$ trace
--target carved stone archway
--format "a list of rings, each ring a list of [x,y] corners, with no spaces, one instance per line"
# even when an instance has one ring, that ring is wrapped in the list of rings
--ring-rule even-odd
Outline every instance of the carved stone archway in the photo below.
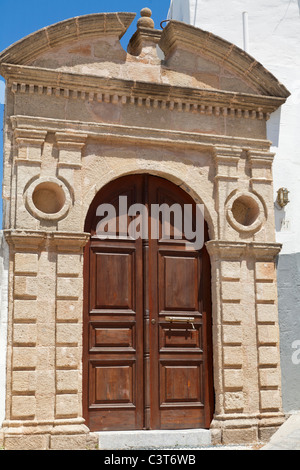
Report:
[[[216,408],[211,430],[215,443],[255,442],[268,439],[283,421],[281,394],[275,260],[281,246],[275,243],[272,176],[273,155],[266,137],[266,123],[271,113],[284,103],[290,93],[264,67],[243,51],[212,34],[176,21],[170,21],[163,31],[157,30],[144,18],[130,42],[127,54],[119,41],[136,15],[129,13],[85,15],[50,26],[18,42],[0,54],[0,72],[6,79],[7,87],[4,132],[4,233],[9,246],[9,267],[6,416],[2,429],[6,449],[86,448],[95,446],[98,438],[85,426],[82,411],[82,363],[83,249],[91,234],[84,233],[84,221],[91,202],[98,191],[108,183],[122,175],[140,173],[163,175],[192,194],[195,201],[205,203],[210,232],[207,249],[211,257],[213,310],[214,374]],[[157,43],[165,55],[163,62],[156,54]]]

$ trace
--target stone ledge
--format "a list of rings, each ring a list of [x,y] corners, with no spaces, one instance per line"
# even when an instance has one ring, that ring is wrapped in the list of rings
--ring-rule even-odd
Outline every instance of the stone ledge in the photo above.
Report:
[[[241,154],[241,149],[255,149],[259,152],[266,152],[270,149],[271,142],[266,140],[220,135],[206,134],[181,131],[168,130],[112,124],[72,121],[48,118],[15,115],[10,117],[14,131],[18,129],[29,129],[31,130],[40,129],[55,133],[70,132],[87,135],[89,138],[98,139],[111,144],[117,141],[124,143],[135,144],[139,143],[162,147],[167,146],[176,147],[203,149],[208,149],[215,153],[215,147],[226,155],[230,155]]]

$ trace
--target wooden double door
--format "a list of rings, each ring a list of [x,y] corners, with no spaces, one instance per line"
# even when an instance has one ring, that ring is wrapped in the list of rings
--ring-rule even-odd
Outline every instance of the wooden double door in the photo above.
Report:
[[[211,325],[210,262],[205,247],[200,250],[187,250],[185,240],[174,236],[174,224],[171,219],[170,237],[163,237],[161,220],[158,238],[151,238],[151,207],[155,204],[181,204],[196,205],[189,195],[171,182],[158,177],[147,175],[131,175],[112,182],[99,192],[91,206],[87,217],[85,230],[91,232],[91,239],[85,250],[84,287],[83,394],[84,416],[91,431],[109,430],[209,428],[212,419],[213,405]],[[128,226],[135,218],[119,214],[121,196],[126,196],[128,207],[134,204],[143,204],[148,210],[148,233],[141,238],[129,237],[124,230],[124,216]],[[97,208],[103,203],[112,205],[116,211],[115,224],[118,236],[105,239],[98,239],[97,229],[101,217],[97,216]]]

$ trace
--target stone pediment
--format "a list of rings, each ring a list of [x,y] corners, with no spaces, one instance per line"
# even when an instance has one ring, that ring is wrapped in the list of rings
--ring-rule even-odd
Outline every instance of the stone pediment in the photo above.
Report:
[[[234,45],[212,34],[177,21],[170,21],[163,31],[140,27],[129,43],[128,53],[121,46],[120,39],[125,33],[135,17],[135,13],[104,13],[73,18],[45,28],[24,38],[11,46],[0,54],[0,65],[5,64],[21,66],[16,73],[20,76],[32,67],[40,69],[39,76],[45,76],[46,70],[69,74],[73,74],[137,82],[151,82],[152,84],[167,85],[167,90],[170,86],[197,90],[268,96],[287,99],[289,91],[270,73],[252,57]],[[156,54],[156,43],[166,55],[162,61]],[[8,68],[1,66],[2,73],[6,78]]]
[[[126,32],[136,15],[135,13],[100,13],[82,16],[69,19],[44,28],[31,34],[10,46],[0,54],[0,62],[18,65],[33,65],[36,61],[49,54],[55,58],[66,45],[73,59],[77,57],[87,57],[87,52],[86,47],[79,45],[87,43],[91,44],[95,39],[102,40],[105,38],[110,38],[118,42]],[[52,69],[51,63],[47,66]]]
[[[286,98],[290,95],[289,91],[261,64],[253,57],[235,45],[211,33],[181,22],[171,20],[164,30],[159,44],[164,53],[167,66],[172,69],[185,70],[186,74],[196,76],[208,82],[215,88],[223,90],[249,93]]]

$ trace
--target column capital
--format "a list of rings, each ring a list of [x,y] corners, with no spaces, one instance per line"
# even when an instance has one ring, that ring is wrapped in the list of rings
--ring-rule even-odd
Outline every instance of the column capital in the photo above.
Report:
[[[259,183],[272,183],[273,179],[272,174],[272,167],[275,155],[275,153],[265,151],[253,150],[249,149],[247,152],[248,160],[250,164],[251,172],[251,180],[250,180],[252,184]]]
[[[70,167],[75,168],[81,168],[82,149],[85,146],[88,135],[84,133],[67,132],[57,132],[55,133],[57,145],[59,150],[59,161],[58,166]]]
[[[73,252],[77,252],[81,251],[89,240],[91,234],[84,232],[51,232],[27,230],[20,230],[12,229],[3,231],[8,244],[16,250],[24,251],[41,250],[47,249],[52,251]]]
[[[214,146],[214,153],[215,159],[225,159],[228,161],[232,160],[234,162],[241,157],[244,151],[243,148],[235,147],[220,146],[216,145],[218,146]]]
[[[14,132],[14,138],[18,148],[18,153],[14,161],[24,163],[36,163],[41,164],[42,153],[42,149],[47,135],[47,131],[43,130],[33,129],[27,129],[15,127]]]
[[[15,139],[18,144],[24,144],[41,145],[44,143],[47,133],[48,132],[43,130],[33,129],[15,128],[14,131],[14,135]]]
[[[219,240],[212,240],[208,242],[207,241],[206,245],[208,252],[210,256],[214,256],[220,259],[238,259],[253,258],[257,260],[264,261],[274,261],[276,257],[281,251],[282,245],[278,243],[273,243],[239,242]]]
[[[57,144],[59,148],[68,148],[81,149],[85,144],[88,137],[89,136],[85,133],[76,132],[71,132],[65,131],[67,132],[56,132],[55,135]]]
[[[262,150],[258,150],[250,149],[246,151],[250,162],[253,165],[268,165],[268,166],[272,165],[274,159],[276,154],[274,152],[270,152]]]
[[[239,177],[238,172],[238,164],[243,153],[243,149],[241,148],[226,147],[216,146],[213,150],[214,159],[216,171],[216,180],[224,180],[237,181]]]

